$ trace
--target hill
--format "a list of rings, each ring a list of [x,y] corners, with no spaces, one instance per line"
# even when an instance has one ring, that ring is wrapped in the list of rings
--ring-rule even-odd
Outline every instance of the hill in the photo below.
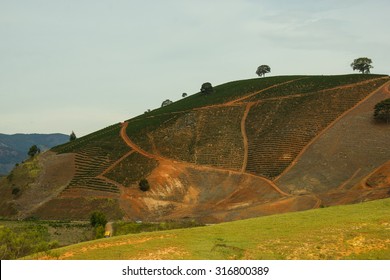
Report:
[[[134,259],[224,259],[381,259],[386,260],[390,259],[390,242],[388,233],[390,229],[390,199],[375,201],[345,206],[341,206],[270,216],[195,228],[128,235],[86,242],[58,249],[27,258],[31,259],[107,259],[123,260]]]
[[[0,174],[5,175],[9,173],[14,167],[16,163],[20,163],[27,158],[27,153],[29,149],[32,145],[37,145],[41,151],[46,151],[53,147],[64,143],[69,140],[69,136],[62,134],[57,133],[55,134],[19,134],[9,135],[0,133]]]
[[[390,126],[372,121],[373,104],[389,97],[389,77],[378,75],[343,75],[339,76],[286,76],[236,81],[214,87],[213,94],[196,93],[172,104],[106,128],[66,144],[58,146],[17,168],[0,185],[0,195],[5,198],[0,204],[0,216],[24,218],[31,216],[44,219],[87,219],[92,211],[100,209],[111,219],[125,219],[151,221],[193,219],[206,223],[213,223],[357,202],[389,197],[390,191],[387,178],[388,174]],[[147,179],[151,187],[149,191],[144,192],[139,189],[138,184],[143,177]],[[13,193],[16,187],[21,191]]]

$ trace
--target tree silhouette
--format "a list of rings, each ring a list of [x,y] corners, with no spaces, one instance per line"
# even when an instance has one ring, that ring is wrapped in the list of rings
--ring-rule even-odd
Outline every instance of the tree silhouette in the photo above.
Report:
[[[32,146],[31,146],[28,152],[28,154],[30,157],[34,157],[36,154],[40,153],[40,149],[36,146],[38,145],[34,145]]]
[[[366,57],[356,58],[351,64],[351,68],[352,67],[354,71],[357,70],[363,74],[368,74],[370,73],[370,69],[373,68],[371,59]]]
[[[69,140],[72,141],[76,140],[77,137],[76,136],[73,130],[72,133],[71,132]]]
[[[271,72],[271,68],[267,65],[262,65],[258,67],[256,73],[259,77],[265,76],[266,73],[270,73]]]
[[[390,98],[388,98],[376,104],[374,108],[374,119],[381,122],[386,122],[388,125],[390,122]]]
[[[203,83],[200,90],[202,93],[209,94],[213,93],[214,90],[212,84],[210,82],[206,82],[204,83]]]

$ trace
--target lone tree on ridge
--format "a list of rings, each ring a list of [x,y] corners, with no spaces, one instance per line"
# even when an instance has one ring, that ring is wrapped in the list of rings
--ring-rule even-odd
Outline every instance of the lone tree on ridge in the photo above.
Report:
[[[351,64],[351,68],[352,67],[354,71],[357,70],[363,74],[368,74],[370,73],[370,69],[373,68],[371,59],[366,57],[356,58]]]
[[[28,152],[28,154],[31,158],[35,156],[36,154],[40,153],[40,149],[36,146],[38,145],[34,145],[32,146],[31,146]]]
[[[213,93],[214,90],[212,84],[210,82],[206,82],[204,83],[203,83],[200,90],[202,93],[209,94]]]
[[[171,100],[167,99],[164,101],[163,100],[161,107],[164,107],[169,105],[173,103]]]
[[[73,130],[72,133],[70,135],[69,140],[72,141],[76,140],[77,137],[76,136]]]
[[[271,72],[271,68],[267,65],[262,65],[258,67],[256,73],[259,77],[265,76],[266,73],[270,73]]]

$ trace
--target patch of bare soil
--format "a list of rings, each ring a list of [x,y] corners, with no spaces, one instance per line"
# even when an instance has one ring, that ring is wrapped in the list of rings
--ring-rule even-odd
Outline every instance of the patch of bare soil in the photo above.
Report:
[[[73,257],[75,254],[76,256],[87,252],[102,249],[120,247],[126,245],[135,245],[144,243],[148,242],[152,240],[170,238],[174,235],[169,235],[164,235],[149,237],[143,237],[135,239],[122,239],[114,242],[110,240],[110,239],[105,242],[101,242],[94,244],[87,244],[84,246],[73,251],[70,251],[58,257],[58,259],[67,259]],[[160,254],[160,257],[163,253],[162,250]]]
[[[313,143],[307,147],[306,151],[298,158],[293,166],[277,180],[278,187],[291,194],[304,193],[314,193],[319,194],[320,198],[328,202],[332,200],[338,204],[351,203],[390,196],[389,192],[383,189],[375,191],[371,188],[365,191],[356,187],[359,183],[372,174],[364,183],[370,185],[386,187],[389,181],[388,165],[383,166],[377,173],[373,174],[376,169],[390,160],[390,126],[378,124],[373,121],[373,107],[379,102],[390,97],[388,89],[389,83],[372,94],[365,100],[342,117],[335,123]]]
[[[186,254],[187,256],[191,255],[181,248],[177,247],[167,247],[165,248],[158,249],[144,252],[146,251],[141,251],[141,253],[136,257],[133,259],[144,260],[174,260],[181,259],[185,258]]]
[[[362,183],[365,186],[369,188],[389,188],[390,186],[390,159],[389,161],[376,170],[365,179]]]
[[[34,211],[31,215],[48,220],[58,219],[63,220],[88,220],[92,212],[96,211],[98,209],[104,213],[109,220],[115,220],[123,218],[123,213],[119,206],[119,202],[118,199],[103,197],[100,198],[96,197],[81,197],[57,197],[50,200]]]
[[[14,197],[13,204],[15,208],[19,213],[20,218],[28,217],[33,211],[59,195],[66,187],[68,185],[74,174],[74,154],[60,154],[58,155],[50,151],[48,151],[38,156],[31,164],[21,165],[20,168],[24,168],[25,176],[18,176],[18,181],[14,183],[13,181],[7,183],[13,185],[8,187],[11,189],[12,187],[19,187],[21,190],[20,195]],[[35,167],[25,167],[30,165]],[[37,172],[38,176],[33,175]],[[26,180],[24,182],[19,180]]]
[[[193,219],[207,223],[215,223],[272,214],[276,213],[309,209],[317,207],[318,199],[312,196],[303,196],[291,197],[281,192],[270,182],[259,177],[243,173],[179,163],[173,163],[169,161],[161,161],[158,167],[147,178],[151,186],[151,190],[143,193],[136,185],[123,189],[120,200],[120,204],[127,218],[135,220],[153,221],[160,220]]]

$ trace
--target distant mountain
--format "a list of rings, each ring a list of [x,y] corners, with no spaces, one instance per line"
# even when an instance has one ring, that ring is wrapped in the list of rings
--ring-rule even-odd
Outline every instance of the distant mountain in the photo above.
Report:
[[[50,149],[52,147],[65,143],[70,139],[68,135],[58,133],[54,134],[19,134],[9,135],[0,133],[0,175],[4,175],[10,172],[16,163],[20,163],[27,158],[27,153],[29,149],[32,145],[36,145],[43,151]]]

